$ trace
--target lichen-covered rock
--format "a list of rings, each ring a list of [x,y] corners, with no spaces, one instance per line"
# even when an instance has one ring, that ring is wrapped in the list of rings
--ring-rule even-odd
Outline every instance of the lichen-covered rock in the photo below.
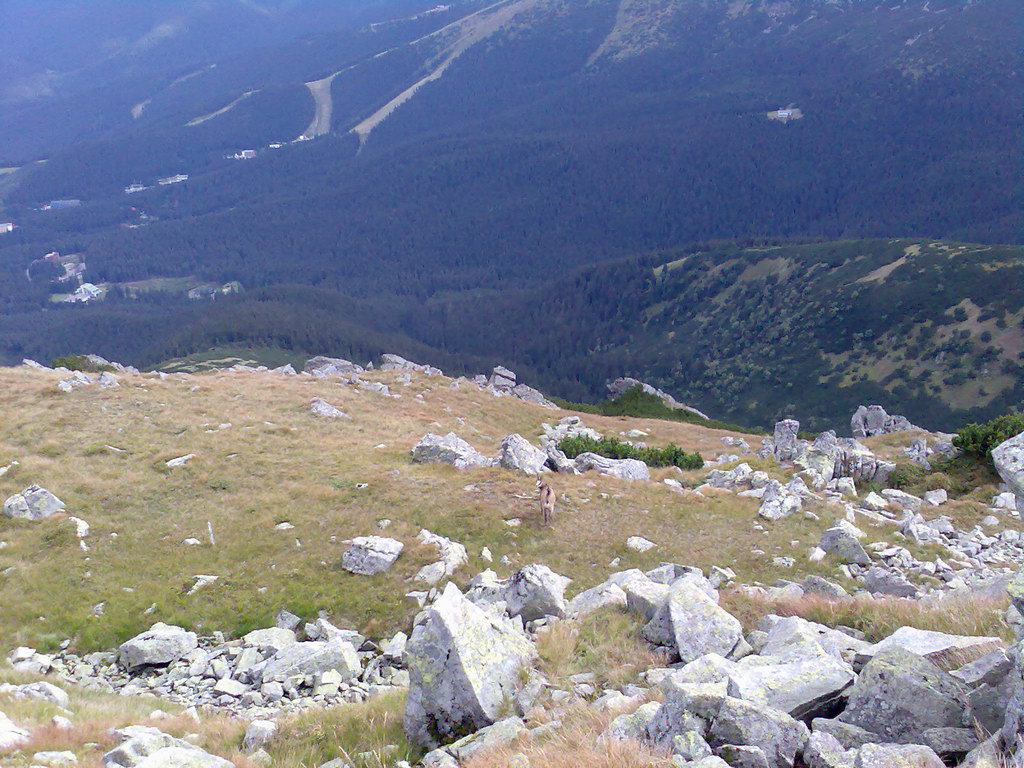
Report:
[[[388,570],[399,558],[404,548],[403,543],[393,539],[374,536],[368,537],[357,537],[342,557],[342,567],[348,572],[359,575],[374,575]]]
[[[938,664],[952,661],[965,654],[979,655],[988,653],[997,649],[1002,645],[1001,638],[994,637],[960,636],[908,627],[903,627],[884,639],[858,652],[856,661],[858,665],[866,664],[869,660],[880,653],[893,648],[900,648]]]
[[[136,764],[136,768],[234,768],[234,764],[224,759],[193,747],[172,746],[157,751]]]
[[[579,455],[575,461],[575,466],[578,472],[596,471],[600,474],[630,481],[645,481],[650,479],[649,467],[643,462],[635,459],[612,459],[588,452]]]
[[[879,735],[883,741],[895,743],[921,743],[925,731],[934,728],[963,728],[969,725],[968,703],[965,690],[956,679],[925,659],[898,647],[892,647],[877,653],[864,669],[850,692],[848,707],[837,719]]]
[[[26,730],[17,726],[9,719],[5,713],[0,712],[0,750],[9,750],[14,749],[28,742],[30,738],[30,733]]]
[[[640,741],[646,738],[648,726],[658,712],[662,705],[658,702],[650,702],[641,706],[634,712],[617,716],[609,725],[600,737],[601,741],[609,742]]]
[[[118,650],[118,663],[129,672],[148,666],[165,666],[182,658],[197,648],[198,642],[197,635],[182,628],[161,623],[156,623],[150,629],[123,643]]]
[[[349,415],[329,403],[323,399],[318,397],[311,400],[310,410],[313,415],[323,418],[338,419],[349,419]]]
[[[406,647],[406,663],[411,677],[404,722],[406,734],[414,744],[430,748],[452,741],[499,721],[507,702],[512,700],[521,678],[521,670],[535,658],[536,650],[531,642],[515,628],[512,623],[485,612],[465,598],[455,585],[449,583],[442,595],[428,610],[425,620],[416,627]]]
[[[992,451],[992,458],[996,469],[1000,476],[1015,496],[1017,512],[1024,514],[1024,432],[1002,443]]]
[[[793,768],[797,754],[802,752],[810,734],[806,726],[783,712],[763,705],[727,697],[723,703],[712,725],[709,740],[712,746],[731,745],[759,747],[767,758],[770,768]]]
[[[362,666],[358,655],[351,642],[340,637],[336,637],[325,641],[304,642],[286,646],[275,653],[267,662],[262,671],[262,682],[284,682],[294,677],[303,677],[336,670],[344,681],[358,677],[362,671]]]
[[[789,462],[794,460],[804,451],[798,436],[800,423],[792,419],[786,419],[775,424],[772,444],[774,456],[778,462]]]
[[[22,492],[7,499],[3,507],[3,515],[9,518],[33,520],[44,519],[65,509],[65,504],[49,491],[37,485],[32,485]]]
[[[770,521],[776,521],[784,519],[794,514],[802,508],[802,500],[801,496],[792,492],[776,480],[771,480],[765,487],[758,513],[761,517]]]
[[[502,442],[498,461],[499,465],[505,468],[531,475],[540,474],[545,468],[548,458],[547,453],[536,447],[519,434],[512,434],[505,437]]]
[[[756,664],[745,665],[742,661],[728,673],[728,694],[733,697],[769,706],[802,720],[827,714],[856,677],[851,666],[832,657],[786,663],[770,664],[760,663],[771,659],[761,657]]]
[[[881,405],[859,406],[851,420],[852,433],[855,438],[864,438],[919,429],[903,416],[889,415]]]
[[[453,433],[443,436],[430,433],[424,436],[412,450],[412,459],[414,463],[444,463],[461,470],[483,467],[494,466],[494,460],[485,457],[477,451],[468,443]]]
[[[726,656],[734,649],[742,637],[742,627],[739,621],[723,609],[701,589],[689,580],[671,585],[666,599],[643,630],[644,637],[654,644],[671,648],[684,664],[710,653]]]
[[[864,534],[851,524],[843,520],[824,532],[818,546],[823,551],[834,556],[843,564],[869,565],[871,561],[870,557],[859,540]]]
[[[343,359],[320,356],[316,356],[307,361],[304,367],[304,372],[319,378],[330,376],[347,376],[364,372],[363,367]]]
[[[565,589],[571,580],[559,575],[546,566],[534,564],[523,568],[511,576],[502,593],[507,606],[507,614],[520,617],[526,622],[548,617],[562,618],[566,613]]]
[[[945,764],[929,747],[920,745],[874,744],[866,744],[858,750],[855,759],[854,768],[944,768]]]

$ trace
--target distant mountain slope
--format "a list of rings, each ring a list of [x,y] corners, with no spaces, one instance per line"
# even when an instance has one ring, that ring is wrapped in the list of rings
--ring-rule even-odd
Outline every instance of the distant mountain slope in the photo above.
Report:
[[[949,429],[965,421],[1024,406],[1024,248],[923,241],[889,240],[743,248],[726,246],[689,253],[661,254],[590,269],[534,295],[444,309],[445,320],[418,321],[410,327],[439,329],[421,339],[467,353],[502,355],[554,391],[589,400],[601,395],[606,380],[626,373],[642,378],[719,417],[741,423],[766,423],[799,412],[812,427],[837,426],[860,403],[877,402],[937,429]],[[516,317],[514,325],[495,321],[501,317]]]

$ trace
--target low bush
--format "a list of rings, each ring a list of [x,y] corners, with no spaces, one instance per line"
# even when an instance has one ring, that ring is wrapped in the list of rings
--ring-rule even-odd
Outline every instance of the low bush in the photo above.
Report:
[[[1002,443],[1024,432],[1024,414],[1016,413],[1010,413],[996,418],[984,424],[970,424],[961,429],[953,440],[953,444],[965,455],[992,465],[992,450]]]
[[[559,450],[563,451],[569,458],[573,459],[584,453],[594,453],[607,458],[616,459],[636,459],[642,461],[651,467],[664,467],[675,466],[684,470],[694,470],[703,468],[704,464],[703,458],[697,453],[689,454],[674,444],[670,444],[664,448],[641,448],[615,438],[603,438],[599,440],[586,436],[577,436],[564,439],[558,445]]]
[[[564,409],[604,416],[617,417],[649,418],[695,424],[714,429],[720,429],[749,434],[763,434],[763,432],[745,427],[707,419],[689,411],[668,406],[657,396],[643,391],[642,387],[636,386],[617,398],[594,404],[574,403],[557,398],[552,398],[555,403]]]
[[[87,356],[83,355],[66,355],[54,359],[50,366],[54,368],[65,368],[72,371],[77,371],[94,373],[114,371],[113,367],[109,365],[101,365],[94,362]]]

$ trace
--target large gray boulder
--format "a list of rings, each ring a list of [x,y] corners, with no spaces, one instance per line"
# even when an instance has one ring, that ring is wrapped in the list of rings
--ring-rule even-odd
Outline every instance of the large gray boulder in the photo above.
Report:
[[[893,647],[876,654],[861,673],[850,693],[848,707],[837,719],[842,722],[857,726],[880,736],[882,741],[894,743],[922,743],[926,731],[937,728],[965,728],[970,723],[968,702],[965,689],[957,680],[927,660],[901,648]]]
[[[802,720],[829,714],[846,689],[853,684],[856,676],[851,665],[834,658],[826,656],[812,660],[773,664],[764,664],[768,659],[757,657],[758,664],[746,664],[744,659],[730,671],[728,677],[728,696],[768,706]]]
[[[331,671],[339,672],[344,682],[358,677],[362,671],[362,666],[358,655],[352,643],[339,637],[324,641],[304,642],[285,646],[276,652],[267,662],[262,671],[262,682],[285,682],[292,678],[299,678]]]
[[[489,614],[466,599],[454,584],[449,583],[443,593],[427,611],[425,619],[415,629],[406,648],[406,663],[410,676],[410,686],[404,720],[405,731],[410,741],[422,747],[433,748],[496,723],[505,713],[505,708],[514,695],[523,670],[536,656],[536,648],[510,621]]]
[[[798,436],[800,423],[792,419],[787,419],[775,424],[772,444],[774,456],[778,462],[791,462],[798,458],[805,449]]]
[[[800,495],[792,492],[785,486],[773,479],[765,487],[758,513],[760,517],[770,521],[778,521],[789,517],[801,509],[803,501]]]
[[[926,746],[919,745],[873,744],[866,744],[857,751],[853,768],[945,768],[945,764],[933,750]]]
[[[512,434],[505,437],[501,445],[498,462],[501,467],[531,475],[536,475],[544,471],[548,458],[547,453],[534,446],[520,434]]]
[[[460,470],[491,466],[495,465],[494,461],[485,457],[464,440],[451,432],[444,437],[431,433],[424,436],[412,450],[412,459],[414,463],[424,464],[429,463],[441,463],[450,465]]]
[[[150,629],[123,643],[119,648],[117,658],[119,664],[125,669],[130,672],[140,668],[152,666],[165,666],[179,660],[198,647],[197,635],[180,627],[156,623]]]
[[[606,582],[583,592],[577,595],[568,602],[565,613],[566,618],[581,619],[596,612],[609,608],[626,609],[628,604],[626,593],[621,587],[616,584]]]
[[[856,438],[864,438],[920,429],[904,417],[895,415],[889,415],[881,405],[859,406],[851,420],[852,435]]]
[[[380,371],[395,371],[420,372],[430,376],[437,375],[444,375],[440,369],[427,365],[414,363],[398,355],[389,353],[385,353],[381,357]]]
[[[861,667],[878,654],[890,649],[897,648],[903,649],[937,664],[944,664],[966,656],[981,656],[1002,647],[1001,638],[978,636],[960,636],[908,627],[902,627],[891,635],[857,653],[856,664]]]
[[[1014,666],[1009,675],[1009,704],[1006,710],[1004,722],[1000,734],[1002,742],[1009,751],[1016,753],[1019,762],[1024,762],[1024,636],[1021,636],[1018,627],[1018,640],[1008,655],[1014,660]],[[1012,606],[1020,615],[1024,615],[1024,571],[1017,574],[1006,589],[1012,601]]]
[[[562,618],[566,612],[565,589],[571,580],[556,573],[546,566],[534,564],[525,567],[513,574],[502,592],[502,596],[506,603],[506,611],[511,616],[520,617],[526,622],[548,617]]]
[[[579,455],[575,461],[576,470],[582,473],[593,470],[600,474],[631,481],[645,481],[650,479],[649,467],[643,462],[635,459],[613,459],[604,457],[594,453],[587,452]]]
[[[12,496],[5,501],[3,508],[4,517],[19,519],[36,520],[44,519],[65,509],[65,504],[49,491],[37,485],[32,485],[19,494]]]
[[[141,764],[148,758],[166,749],[173,749],[196,752],[199,757],[205,754],[197,747],[183,740],[177,739],[153,727],[141,726],[131,726],[112,731],[111,735],[120,743],[103,755],[102,761],[105,768],[133,768]],[[189,765],[191,757],[187,758],[176,752],[177,757]]]
[[[344,553],[342,560],[342,567],[348,572],[359,575],[373,575],[386,571],[391,568],[400,556],[404,548],[403,543],[393,539],[374,536],[368,537],[358,537],[352,541],[350,548]]]
[[[350,418],[346,413],[321,398],[317,397],[311,401],[310,410],[313,415],[323,418],[336,419],[346,419]]]
[[[330,376],[346,376],[363,373],[364,369],[360,366],[344,359],[321,356],[316,356],[307,361],[304,367],[304,372],[319,378]]]
[[[12,722],[5,713],[0,712],[0,750],[4,751],[14,749],[28,742],[30,738],[30,734],[28,730],[19,727]]]
[[[992,451],[993,462],[998,473],[1015,497],[1017,512],[1024,514],[1024,432],[1002,443]]]
[[[715,717],[708,740],[714,748],[724,745],[751,746],[760,748],[767,759],[769,768],[793,768],[797,754],[802,752],[810,734],[806,726],[783,712],[764,705],[727,697]]]
[[[668,596],[642,631],[644,637],[656,645],[672,648],[684,665],[711,652],[727,657],[742,638],[742,626],[738,620],[719,606],[708,594],[690,580],[684,580],[669,587]]]
[[[824,532],[818,546],[823,551],[834,556],[839,562],[845,564],[868,565],[871,561],[870,557],[859,540],[865,534],[847,521],[842,520]]]

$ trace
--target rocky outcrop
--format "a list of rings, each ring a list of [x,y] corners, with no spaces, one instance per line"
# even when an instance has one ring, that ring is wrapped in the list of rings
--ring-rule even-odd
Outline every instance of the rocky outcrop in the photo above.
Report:
[[[495,462],[481,454],[468,443],[453,433],[442,436],[431,433],[423,437],[412,450],[412,459],[414,463],[424,464],[429,463],[440,463],[447,464],[461,470],[493,466]]]
[[[1024,514],[1024,432],[1002,443],[992,451],[992,457],[996,470],[1015,498],[1016,509],[1018,513]]]
[[[864,438],[920,429],[903,416],[889,415],[882,406],[876,405],[858,407],[851,420],[852,435],[856,438]]]
[[[315,398],[311,401],[310,410],[313,415],[323,418],[336,419],[349,419],[350,416],[321,398]]]
[[[534,564],[523,568],[511,576],[501,594],[506,604],[506,611],[510,616],[519,617],[526,622],[549,617],[562,618],[566,613],[565,589],[571,580],[559,575],[546,566]]]
[[[779,463],[791,462],[798,458],[802,452],[801,442],[798,436],[800,423],[792,418],[776,423],[774,430],[772,442],[772,448],[774,456]]]
[[[118,661],[123,668],[130,672],[143,667],[152,666],[164,666],[180,659],[198,647],[197,635],[193,632],[189,632],[179,627],[156,623],[147,631],[123,643],[118,650]]]
[[[578,456],[575,460],[575,466],[578,472],[584,473],[590,471],[595,471],[600,474],[630,481],[645,481],[650,479],[650,471],[644,462],[634,459],[613,459],[604,457],[594,453],[586,452]]]
[[[343,556],[342,567],[350,573],[369,576],[387,571],[399,558],[404,548],[402,543],[393,539],[374,536],[368,537],[359,537],[353,540],[350,547]]]
[[[685,579],[668,586],[666,595],[658,604],[652,617],[641,633],[652,644],[667,648],[684,664],[711,653],[725,656],[731,653],[742,637],[742,628],[738,620],[723,609],[694,580]]]
[[[548,456],[545,452],[534,446],[527,440],[519,434],[513,434],[505,437],[502,442],[498,460],[499,465],[505,468],[531,475],[536,475],[545,470]]]
[[[49,491],[37,485],[32,485],[19,494],[14,495],[6,500],[3,506],[3,516],[10,518],[36,520],[44,519],[65,509],[65,504]]]
[[[443,371],[432,366],[414,363],[396,354],[386,353],[381,356],[380,370],[385,371],[396,371],[415,372],[422,373],[429,376],[438,376],[443,375]]]
[[[363,367],[343,359],[323,356],[316,356],[307,361],[304,367],[304,372],[318,378],[322,378],[330,376],[348,376],[366,372]]]
[[[449,584],[439,599],[428,609],[425,619],[415,629],[406,647],[406,659],[410,674],[410,686],[404,721],[406,735],[415,744],[430,748],[449,743],[497,722],[502,716],[506,702],[511,700],[521,679],[521,671],[537,654],[531,642],[508,621],[487,613],[466,599],[454,584]]]

